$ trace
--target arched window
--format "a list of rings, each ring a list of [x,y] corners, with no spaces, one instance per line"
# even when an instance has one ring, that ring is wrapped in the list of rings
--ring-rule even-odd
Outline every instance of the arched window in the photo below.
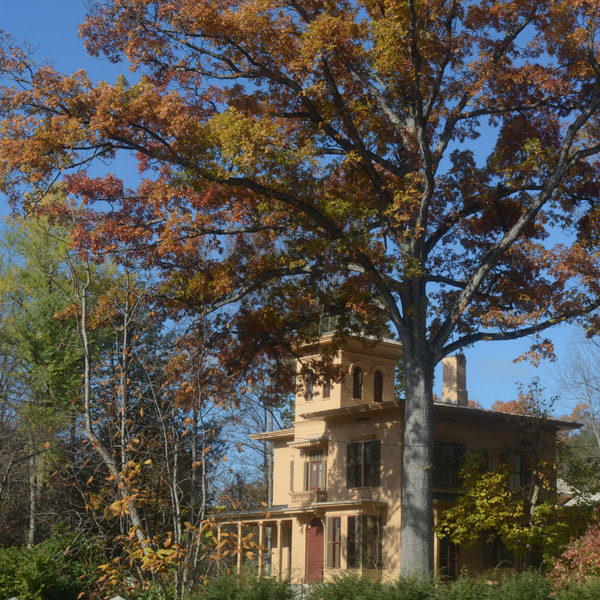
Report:
[[[383,374],[380,370],[376,370],[374,374],[374,378],[373,382],[374,388],[374,394],[373,401],[381,403],[383,400]]]
[[[314,390],[314,378],[313,373],[309,371],[306,374],[305,379],[306,401],[308,402],[313,400]]]
[[[363,374],[362,368],[355,366],[352,373],[353,375],[353,399],[362,399]]]

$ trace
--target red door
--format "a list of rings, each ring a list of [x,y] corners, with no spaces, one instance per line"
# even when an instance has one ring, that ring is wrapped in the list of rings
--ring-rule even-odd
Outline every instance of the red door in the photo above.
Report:
[[[318,518],[314,518],[308,526],[307,530],[306,547],[306,583],[313,583],[322,580],[323,576],[324,554],[324,530],[322,521]]]

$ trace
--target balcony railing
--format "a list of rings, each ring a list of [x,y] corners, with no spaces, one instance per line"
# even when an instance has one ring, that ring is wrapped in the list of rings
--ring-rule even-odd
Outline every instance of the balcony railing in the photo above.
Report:
[[[320,502],[325,502],[327,499],[327,490],[309,490],[311,491],[291,492],[291,503],[295,505],[308,505]]]

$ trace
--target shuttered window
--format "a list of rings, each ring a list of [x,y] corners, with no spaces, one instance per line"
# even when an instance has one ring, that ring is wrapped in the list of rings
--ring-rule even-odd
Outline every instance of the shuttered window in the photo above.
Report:
[[[332,517],[328,519],[328,525],[327,529],[328,533],[327,540],[328,549],[327,556],[328,561],[327,566],[333,569],[340,568],[341,562],[341,517]]]
[[[322,451],[315,451],[310,453],[309,457],[309,461],[304,463],[304,491],[315,490],[326,490],[326,462]]]
[[[364,487],[375,487],[380,485],[380,462],[381,442],[378,440],[366,442],[351,442],[347,444],[347,488]]]
[[[458,487],[460,483],[459,472],[462,466],[465,453],[465,445],[460,443],[439,442],[435,442],[434,447],[433,476],[433,485],[436,487]]]
[[[352,372],[353,378],[353,399],[362,399],[363,375],[363,371],[359,366],[354,367]]]
[[[373,391],[374,395],[373,398],[374,402],[382,403],[383,399],[383,374],[380,370],[376,370],[374,374],[373,381]]]
[[[362,520],[362,566],[366,569],[381,569],[383,565],[382,549],[383,529],[383,525],[381,517],[377,516],[363,515]]]
[[[359,544],[360,536],[360,516],[349,516],[347,523],[348,527],[347,536],[347,568],[351,569],[360,567],[360,548]]]

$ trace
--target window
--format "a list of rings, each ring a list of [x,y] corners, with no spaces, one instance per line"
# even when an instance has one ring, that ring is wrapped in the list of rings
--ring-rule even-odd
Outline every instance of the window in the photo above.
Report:
[[[340,568],[341,556],[341,517],[333,517],[328,519],[328,559],[327,564],[329,568]]]
[[[382,568],[382,539],[383,535],[382,526],[382,519],[378,516],[363,515],[362,520],[362,567],[366,569],[378,569]]]
[[[363,372],[361,368],[355,365],[352,372],[353,386],[353,399],[362,399],[363,376]]]
[[[439,541],[439,568],[442,579],[454,580],[458,579],[460,574],[459,553],[459,549],[458,545],[452,543],[445,539]]]
[[[290,461],[290,491],[293,491],[294,489],[294,461]]]
[[[527,485],[530,473],[527,468],[527,460],[525,455],[523,452],[515,451],[508,451],[502,457],[502,462],[508,464],[509,485],[510,489],[514,490]]]
[[[323,384],[322,395],[323,393],[323,399],[325,399],[330,398],[331,390],[331,383],[330,378],[326,377]]]
[[[305,397],[307,402],[312,401],[314,392],[313,375],[311,372],[308,372],[305,377]]]
[[[324,458],[324,454],[322,450],[318,450],[309,452],[309,460],[305,463],[304,486],[304,491],[315,490],[322,490],[326,489],[326,462]]]
[[[459,475],[460,468],[462,467],[465,450],[465,445],[460,443],[435,442],[434,447],[433,476],[433,487],[458,487],[460,482]]]
[[[358,543],[359,538],[360,540],[360,521],[358,516],[348,516],[347,547],[347,568],[359,568],[360,557]]]
[[[347,488],[364,487],[375,487],[380,485],[380,458],[381,442],[378,440],[367,442],[352,442],[347,444]]]
[[[383,400],[383,374],[380,370],[376,370],[374,374],[373,384],[374,386],[374,394],[373,398],[374,402],[379,402],[380,404]]]
[[[510,552],[502,541],[502,540],[495,536],[493,537],[488,537],[484,542],[484,567],[488,568],[505,567],[511,567],[514,563],[514,555]]]
[[[322,475],[324,467],[324,461],[312,461],[308,464],[310,464],[309,489],[312,490],[318,490],[322,489],[322,481],[323,477]]]

